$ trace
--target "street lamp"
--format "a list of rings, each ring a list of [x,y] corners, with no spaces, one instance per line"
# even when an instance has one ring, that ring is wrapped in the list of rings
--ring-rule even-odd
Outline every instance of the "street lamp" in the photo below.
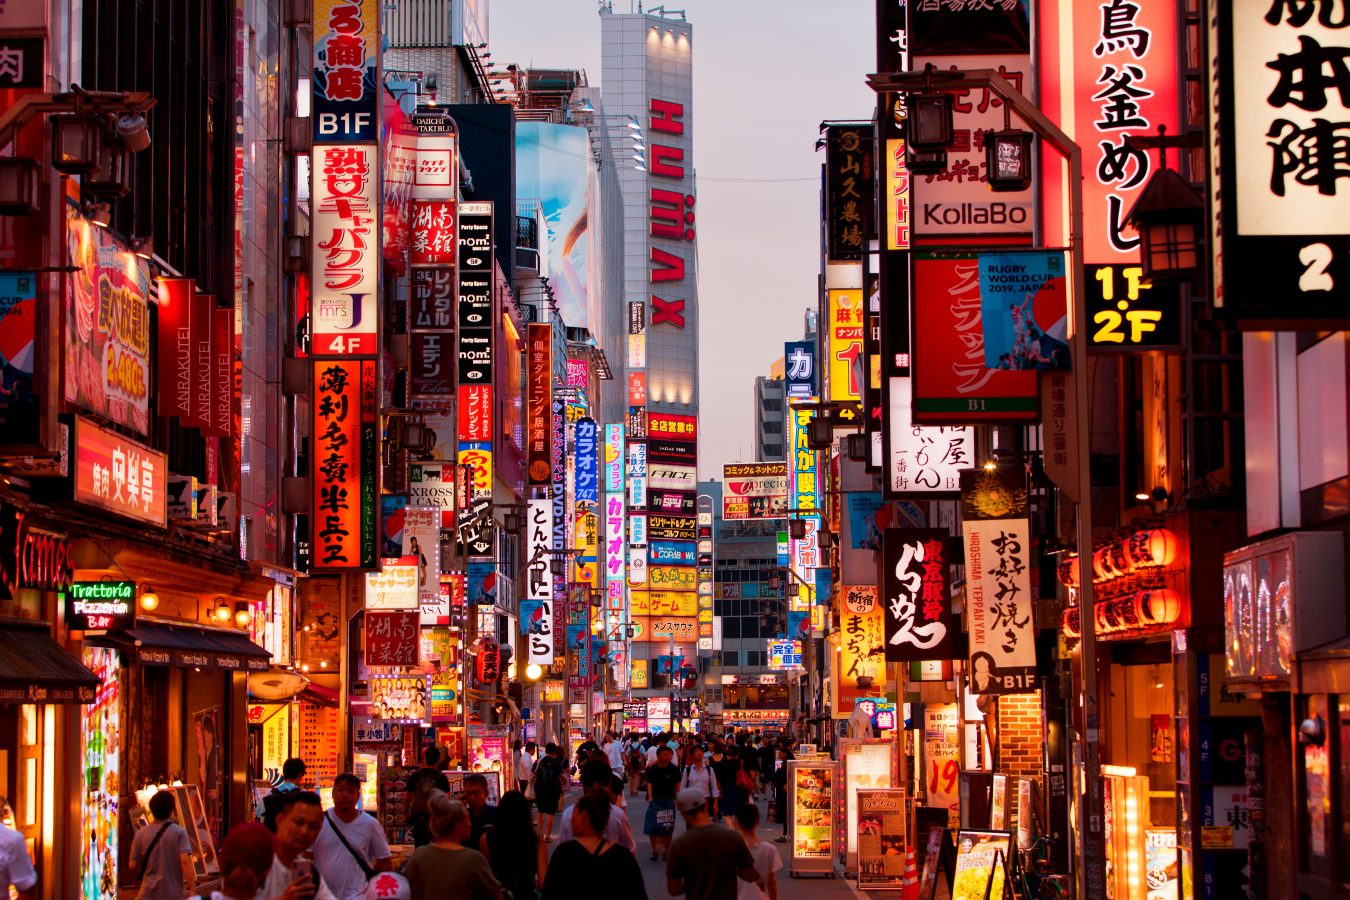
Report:
[[[949,93],[939,91],[911,94],[908,103],[908,114],[906,122],[907,144],[916,151],[937,152],[944,153],[952,147],[954,140],[954,96]]]
[[[1166,167],[1164,159],[1163,167],[1154,174],[1127,215],[1126,222],[1137,229],[1140,237],[1142,266],[1146,276],[1155,281],[1190,281],[1200,269],[1200,232],[1205,203],[1178,173]]]
[[[1032,157],[1031,148],[1033,136],[1030,132],[1014,129],[988,133],[984,139],[987,185],[993,192],[1016,192],[1025,190],[1030,187],[1032,180]]]
[[[999,98],[1067,161],[1072,290],[1070,308],[1073,387],[1079,413],[1076,420],[1078,482],[1077,543],[1080,548],[1093,547],[1091,500],[1093,494],[1089,461],[1090,411],[1088,391],[1086,289],[1083,238],[1082,150],[1074,141],[994,69],[934,71],[931,65],[926,71],[871,74],[867,81],[877,93],[902,93],[923,96],[934,90],[986,88]],[[1098,694],[1094,615],[1083,615],[1079,662],[1083,672],[1082,771],[1086,797],[1078,806],[1080,897],[1093,897],[1105,894],[1105,849],[1103,831],[1103,796],[1100,776],[1099,739],[1101,709]],[[1083,610],[1095,610],[1092,579],[1082,578],[1079,599]]]

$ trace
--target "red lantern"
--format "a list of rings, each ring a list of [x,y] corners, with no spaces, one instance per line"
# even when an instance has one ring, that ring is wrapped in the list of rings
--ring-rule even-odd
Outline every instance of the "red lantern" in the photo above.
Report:
[[[1075,556],[1060,562],[1057,568],[1057,576],[1061,583],[1067,587],[1076,589],[1079,585],[1079,558]]]
[[[1072,607],[1065,610],[1062,619],[1062,628],[1066,636],[1070,638],[1078,638],[1081,636],[1079,607]]]
[[[1124,543],[1124,555],[1132,568],[1156,568],[1170,566],[1176,559],[1179,547],[1179,540],[1173,532],[1167,529],[1153,529],[1132,533]]]
[[[1135,595],[1135,604],[1141,620],[1148,625],[1169,625],[1179,620],[1181,609],[1181,599],[1178,593],[1168,588],[1141,592]]]

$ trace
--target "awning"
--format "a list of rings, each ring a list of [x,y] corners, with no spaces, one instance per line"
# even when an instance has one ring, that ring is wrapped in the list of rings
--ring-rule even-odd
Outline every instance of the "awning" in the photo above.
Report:
[[[101,680],[62,648],[50,635],[48,625],[19,619],[2,618],[0,622],[0,703],[92,703]]]
[[[339,691],[311,682],[298,694],[299,700],[307,705],[324,708],[337,708],[340,703],[340,696]]]
[[[258,672],[268,671],[271,656],[268,651],[254,644],[241,634],[196,628],[143,623],[132,629],[88,637],[88,643],[124,650],[139,664]]]

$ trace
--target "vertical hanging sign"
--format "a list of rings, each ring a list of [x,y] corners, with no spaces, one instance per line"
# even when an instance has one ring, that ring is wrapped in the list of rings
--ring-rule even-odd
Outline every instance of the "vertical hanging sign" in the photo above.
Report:
[[[360,0],[313,0],[313,56],[311,112],[314,127],[311,166],[311,243],[313,287],[311,310],[311,351],[318,356],[373,355],[377,353],[378,278],[381,232],[379,196],[380,174],[378,139],[379,80],[378,73],[380,46],[377,5]]]
[[[527,454],[527,471],[529,484],[539,486],[551,484],[552,474],[553,423],[552,416],[552,326],[545,323],[530,323],[527,329],[526,358]]]
[[[554,656],[553,627],[554,581],[551,569],[553,530],[551,498],[534,498],[528,503],[527,548],[529,555],[526,565],[526,599],[521,602],[520,615],[521,631],[526,643],[526,663],[546,666],[552,663]]]
[[[953,631],[949,579],[949,560],[946,547],[947,531],[935,529],[888,529],[884,531],[880,580],[885,627],[885,659],[891,662],[950,659],[952,655]]]
[[[376,431],[375,360],[333,360],[315,362],[312,430],[313,452],[313,510],[311,519],[315,549],[312,570],[373,569],[377,566],[375,521],[377,448]]]
[[[826,247],[829,260],[834,262],[859,261],[867,239],[875,230],[873,220],[874,175],[873,158],[873,130],[871,125],[826,125],[825,201],[826,209]]]
[[[1030,547],[1028,491],[1023,471],[1005,468],[992,470],[972,469],[960,473],[969,643],[970,692],[977,694],[1000,694],[1028,692],[1035,690],[1036,663],[1034,607],[1030,574]]]

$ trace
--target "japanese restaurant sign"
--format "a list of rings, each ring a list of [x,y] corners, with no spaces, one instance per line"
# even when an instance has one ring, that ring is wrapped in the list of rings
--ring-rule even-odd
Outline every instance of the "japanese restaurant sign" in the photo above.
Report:
[[[914,253],[913,258],[913,299],[914,315],[912,420],[924,424],[960,424],[1028,422],[1036,420],[1038,393],[1036,372],[991,369],[986,366],[982,312],[982,297],[979,258],[975,255],[942,255]]]
[[[860,260],[865,241],[873,231],[873,197],[874,193],[873,132],[871,125],[830,125],[825,128],[826,158],[825,167],[826,245],[828,260],[835,262]]]
[[[453,267],[456,263],[457,233],[455,200],[451,199],[426,200],[414,199],[412,205],[412,238],[410,250],[410,265],[417,266]]]
[[[378,146],[374,144],[315,144],[312,153],[311,227],[312,319],[311,352],[316,356],[374,355],[378,349],[376,334],[378,307],[379,237],[380,231]]]
[[[494,306],[493,279],[493,205],[489,202],[473,202],[460,204],[458,223],[458,368],[461,396],[468,385],[490,386],[493,382]]]
[[[1179,134],[1177,66],[1185,51],[1178,44],[1176,0],[1046,0],[1037,5],[1040,106],[1083,149],[1083,209],[1085,258],[1089,264],[1121,264],[1139,261],[1139,237],[1124,221],[1157,165],[1157,153],[1127,146],[1126,138],[1154,135],[1162,124],[1170,135]],[[1045,230],[1044,245],[1068,246],[1069,203],[1061,155],[1049,150],[1041,155]],[[1263,126],[1260,135],[1247,135],[1254,152],[1268,153]],[[1262,2],[1261,16],[1272,4]],[[1243,65],[1253,71],[1264,67]],[[1254,62],[1255,54],[1242,58]]]
[[[74,498],[77,502],[158,527],[164,527],[167,522],[167,488],[168,465],[166,455],[99,426],[82,417],[75,416],[73,434]]]
[[[417,268],[412,271],[409,307],[409,363],[412,392],[414,396],[454,395],[456,372],[455,314],[455,273],[452,267],[437,268]]]
[[[952,618],[949,577],[950,560],[946,548],[947,531],[939,529],[888,529],[883,532],[883,544],[880,600],[885,616],[885,659],[891,662],[950,659],[953,651],[955,625]]]
[[[136,584],[129,581],[77,581],[71,583],[66,591],[65,616],[67,627],[73,630],[120,630],[134,627],[136,607]]]
[[[885,686],[885,644],[883,611],[877,597],[876,585],[843,585],[840,590],[843,602],[840,608],[840,635],[838,666],[838,694],[833,709],[836,718],[848,718],[853,707],[853,700]],[[859,679],[871,679],[868,687],[859,687]]]
[[[1346,149],[1350,136],[1350,80],[1345,63],[1350,51],[1350,20],[1344,4],[1326,0],[1292,2],[1209,1],[1209,70],[1213,144],[1209,177],[1214,198],[1210,234],[1216,276],[1215,305],[1254,327],[1280,328],[1282,322],[1346,319],[1350,303],[1350,238],[1344,225],[1350,220],[1350,170]]]
[[[552,414],[552,326],[545,323],[530,323],[527,329],[526,358],[527,456],[527,470],[529,483],[533,485],[551,484],[552,471],[551,458],[554,439]]]
[[[376,81],[380,47],[378,29],[379,8],[368,0],[313,0],[312,11],[314,60],[313,65],[311,115],[314,121],[314,143],[374,142],[377,138],[379,87]]]
[[[863,352],[864,322],[862,289],[832,290],[828,291],[829,325],[827,346],[829,383],[829,400],[859,402],[865,362]]]
[[[553,512],[552,501],[546,498],[529,500],[527,514],[526,549],[529,555],[526,562],[526,600],[534,602],[533,613],[528,619],[523,608],[521,612],[521,630],[526,639],[526,662],[548,666],[554,659],[554,580],[550,567],[553,556],[551,550],[553,543]]]
[[[697,417],[689,415],[652,413],[648,417],[647,430],[648,436],[654,440],[662,439],[680,442],[695,442],[697,435]]]
[[[313,570],[371,569],[376,567],[377,469],[378,464],[375,360],[316,360],[314,370],[313,423],[311,433],[313,444],[313,512],[311,518],[314,542]]]
[[[971,690],[975,694],[1003,694],[1035,691],[1036,654],[1031,575],[1028,491],[1023,469],[1005,467],[992,470],[975,469],[962,472],[961,483]]]
[[[959,493],[959,473],[975,461],[975,428],[967,426],[919,426],[912,423],[912,383],[909,377],[893,376],[887,379],[887,428],[883,435],[883,455],[886,462],[885,495],[890,498],[919,494],[931,498],[944,495],[955,496]]]

